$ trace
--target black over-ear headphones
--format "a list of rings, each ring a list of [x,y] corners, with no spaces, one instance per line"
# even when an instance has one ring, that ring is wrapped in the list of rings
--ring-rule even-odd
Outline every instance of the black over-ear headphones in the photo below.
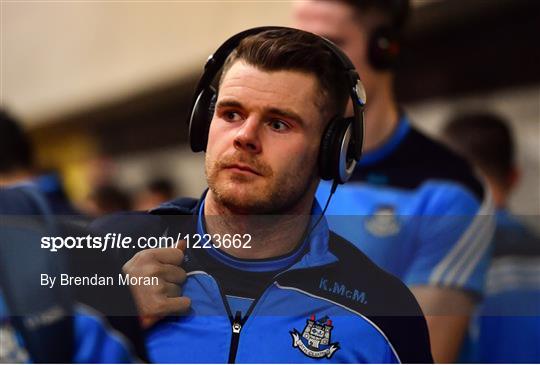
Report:
[[[339,62],[346,77],[348,90],[352,101],[354,116],[349,118],[339,117],[332,119],[325,130],[321,142],[319,154],[319,166],[321,179],[334,180],[334,183],[341,184],[349,180],[361,156],[363,139],[363,111],[365,104],[366,94],[358,74],[349,58],[336,46],[332,42],[320,37]],[[244,38],[263,32],[273,30],[285,30],[293,28],[268,26],[249,29],[233,36],[223,43],[208,59],[205,65],[203,74],[200,79],[195,92],[188,121],[189,127],[189,136],[191,148],[194,152],[206,151],[209,128],[214,112],[215,104],[217,97],[216,90],[212,87],[212,83],[228,57]]]
[[[393,69],[397,66],[400,54],[401,40],[401,31],[407,19],[410,8],[410,0],[388,0],[382,1],[378,0],[379,7],[384,7],[391,15],[392,20],[388,23],[377,27],[370,33],[367,52],[369,61],[372,67],[378,70],[389,70]]]
[[[368,59],[373,68],[380,70],[390,70],[395,68],[398,62],[400,51],[400,41],[397,30],[389,26],[380,26],[370,33],[368,48]]]

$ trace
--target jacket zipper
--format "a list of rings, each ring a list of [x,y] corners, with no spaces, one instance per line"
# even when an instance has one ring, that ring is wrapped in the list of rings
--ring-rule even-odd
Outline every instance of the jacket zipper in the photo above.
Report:
[[[232,312],[225,294],[216,279],[216,283],[219,289],[222,299],[224,305],[228,315],[230,321],[232,334],[229,352],[228,363],[230,364],[235,363],[239,343],[240,335],[242,329],[254,306],[258,300],[258,298],[254,300],[250,307],[243,318],[242,318],[240,310],[236,312],[233,318]]]
[[[243,322],[241,316],[241,312],[237,311],[234,318],[231,323],[232,327],[232,333],[230,349],[228,363],[234,363],[236,358],[241,330],[243,326]]]
[[[254,300],[250,306],[244,317],[241,316],[241,312],[238,310],[233,318],[232,312],[227,299],[221,287],[215,278],[214,279],[219,290],[231,324],[231,329],[232,333],[230,347],[228,362],[230,364],[235,363],[241,331],[250,315],[253,311],[259,300],[263,295],[276,281],[281,276],[290,272],[288,269],[276,275],[273,280]],[[332,264],[327,265],[322,265],[321,267],[331,266]],[[296,269],[291,271],[299,271],[304,269]]]

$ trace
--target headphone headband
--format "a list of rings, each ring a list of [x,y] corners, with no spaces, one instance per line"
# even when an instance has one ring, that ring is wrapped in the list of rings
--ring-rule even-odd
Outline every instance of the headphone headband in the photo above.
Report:
[[[213,54],[209,56],[204,67],[204,71],[197,85],[193,100],[188,122],[190,134],[191,147],[194,152],[205,151],[209,125],[213,112],[213,104],[215,97],[215,92],[212,88],[212,82],[224,64],[228,56],[237,48],[241,41],[247,37],[271,30],[288,30],[301,31],[293,28],[273,26],[263,26],[249,29],[234,35],[225,41]],[[342,67],[346,79],[348,83],[348,93],[352,101],[354,116],[352,120],[352,131],[348,128],[349,139],[344,154],[341,158],[347,166],[347,173],[341,173],[335,179],[341,182],[346,181],[350,175],[350,165],[357,162],[360,158],[362,150],[363,134],[363,110],[366,99],[365,91],[358,74],[353,64],[343,51],[330,41],[322,37],[317,36],[337,59]],[[340,167],[344,163],[338,163]]]

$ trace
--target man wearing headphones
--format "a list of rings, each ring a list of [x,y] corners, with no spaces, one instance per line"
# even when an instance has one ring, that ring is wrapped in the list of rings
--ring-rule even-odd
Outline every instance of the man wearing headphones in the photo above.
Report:
[[[169,248],[139,251],[125,266],[125,272],[134,276],[159,274],[162,291],[178,297],[178,284],[184,279],[175,264],[180,263],[187,274],[182,294],[191,299],[191,309],[183,316],[166,317],[148,328],[147,346],[152,362],[259,362],[295,363],[325,360],[354,363],[432,362],[426,324],[414,297],[400,281],[381,270],[349,243],[329,230],[321,208],[314,197],[321,176],[338,184],[346,181],[360,155],[363,99],[362,86],[352,64],[334,45],[310,33],[286,28],[266,27],[245,31],[226,41],[208,61],[196,91],[190,121],[190,137],[192,150],[206,150],[206,172],[209,188],[199,200],[180,199],[163,205],[148,214],[131,218],[140,232],[160,232],[175,237],[177,232],[190,233],[184,255]],[[130,225],[120,221],[126,216],[102,220],[101,229],[123,229]],[[348,100],[354,102],[354,118],[343,118]],[[134,286],[133,290],[140,303],[147,299],[144,288]],[[217,96],[210,84],[222,68]],[[204,239],[198,247],[193,241],[196,235]]]
[[[491,201],[465,161],[413,127],[395,100],[393,85],[394,71],[400,48],[399,37],[409,11],[409,2],[405,0],[373,0],[311,1],[297,2],[294,11],[294,26],[321,35],[333,41],[348,55],[361,74],[366,87],[369,105],[366,109],[364,155],[355,170],[350,183],[338,189],[327,212],[330,227],[356,245],[381,267],[402,279],[413,291],[427,318],[435,361],[447,363],[455,360],[476,298],[481,296],[493,226]],[[331,184],[321,184],[316,196],[323,199],[331,189]]]

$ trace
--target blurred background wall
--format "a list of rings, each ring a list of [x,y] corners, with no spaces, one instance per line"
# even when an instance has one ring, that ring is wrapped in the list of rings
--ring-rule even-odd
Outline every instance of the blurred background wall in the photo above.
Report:
[[[290,24],[291,1],[114,2],[1,2],[0,6],[0,104],[23,120],[37,147],[37,156],[40,168],[60,171],[70,196],[76,201],[83,201],[95,184],[112,181],[129,191],[135,191],[154,177],[167,177],[174,182],[181,194],[198,196],[204,187],[203,155],[191,153],[187,144],[186,114],[193,88],[208,55],[230,35],[252,26]],[[512,201],[512,209],[519,214],[540,214],[540,60],[537,36],[540,32],[540,2],[519,0],[421,0],[413,1],[414,9],[408,28],[403,57],[396,80],[398,96],[415,123],[429,133],[436,135],[443,121],[452,114],[464,110],[491,109],[512,120],[519,146],[518,158],[524,172],[524,179]]]

